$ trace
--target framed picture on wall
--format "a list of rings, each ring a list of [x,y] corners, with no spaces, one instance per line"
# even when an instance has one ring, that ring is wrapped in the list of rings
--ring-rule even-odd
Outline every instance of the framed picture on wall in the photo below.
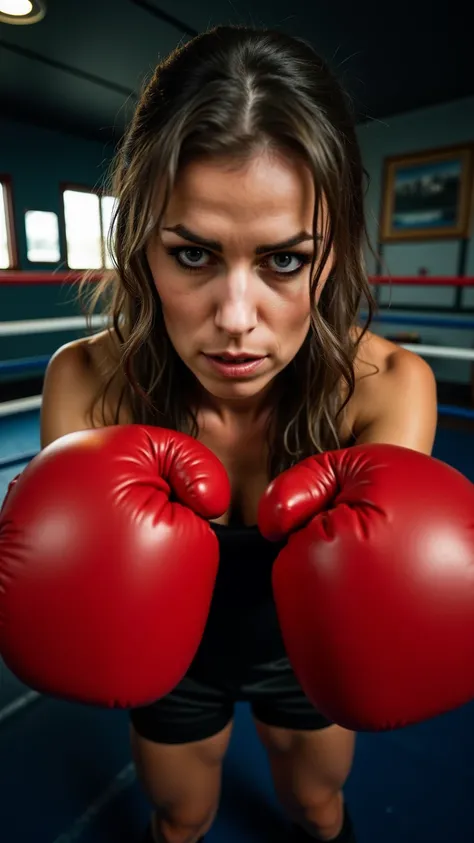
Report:
[[[384,242],[417,239],[452,238],[463,238],[469,235],[473,186],[474,144],[440,149],[386,158],[384,170],[380,238]]]

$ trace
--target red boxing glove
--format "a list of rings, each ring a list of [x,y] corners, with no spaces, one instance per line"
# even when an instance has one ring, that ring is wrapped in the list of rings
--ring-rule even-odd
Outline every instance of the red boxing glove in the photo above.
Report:
[[[222,463],[204,446],[188,436],[162,429],[130,424],[66,435],[46,448],[25,469],[10,490],[0,516],[0,652],[9,668],[26,684],[44,693],[101,706],[131,707],[150,703],[172,690],[187,671],[199,645],[206,624],[218,566],[218,541],[207,520],[223,514],[229,506],[231,488]]]
[[[260,503],[259,524],[262,534],[273,541],[290,535],[273,568],[274,595],[288,656],[302,687],[315,706],[336,723],[357,731],[380,731],[416,723],[455,708],[474,698],[474,486],[456,470],[429,456],[396,446],[374,444],[313,456],[281,474],[269,487]]]

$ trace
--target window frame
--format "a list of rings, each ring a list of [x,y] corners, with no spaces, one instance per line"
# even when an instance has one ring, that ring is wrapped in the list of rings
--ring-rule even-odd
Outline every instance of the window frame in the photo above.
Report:
[[[63,261],[63,256],[64,252],[61,228],[61,217],[56,210],[34,207],[27,207],[23,213],[23,223],[25,235],[25,250],[26,262],[34,266],[36,265],[45,266],[59,266]],[[57,217],[58,225],[58,238],[59,256],[58,260],[52,261],[45,261],[31,260],[28,256],[28,238],[26,228],[26,214],[32,211],[43,213],[52,213]]]
[[[103,188],[87,186],[87,185],[70,182],[60,182],[60,228],[61,250],[64,255],[64,263],[69,271],[78,271],[85,272],[91,269],[73,270],[69,265],[68,260],[67,237],[65,216],[64,191],[68,190],[95,195],[100,199],[105,196],[110,195]],[[97,272],[105,272],[107,269],[105,260],[106,256],[106,245],[104,237],[104,229],[102,209],[102,205],[99,200],[99,215],[101,231],[101,253],[102,267],[93,270]]]
[[[20,269],[18,246],[15,221],[15,212],[13,194],[13,178],[7,173],[0,173],[0,182],[2,186],[5,198],[7,237],[7,243],[10,266],[0,271],[4,272],[8,272],[12,270],[16,271]]]

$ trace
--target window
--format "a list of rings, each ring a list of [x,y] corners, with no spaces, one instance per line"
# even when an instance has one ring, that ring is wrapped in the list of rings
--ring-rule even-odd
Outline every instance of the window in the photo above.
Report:
[[[114,197],[101,195],[93,191],[81,189],[65,188],[63,193],[65,225],[67,252],[67,264],[72,269],[91,269],[112,268],[112,262],[107,245],[108,236],[115,204]]]
[[[7,216],[5,196],[5,189],[3,183],[0,186],[0,269],[5,269],[10,267],[10,259],[8,239],[8,233]]]
[[[13,222],[13,213],[11,197],[11,188],[9,176],[0,176],[0,269],[9,269],[17,266],[16,245],[13,236],[14,229]]]
[[[25,217],[25,222],[27,245],[27,257],[30,262],[43,263],[56,263],[60,261],[60,250],[58,216],[52,212],[37,211],[31,210],[26,212]]]
[[[114,267],[108,247],[107,242],[112,226],[112,220],[115,209],[115,199],[111,196],[101,196],[101,204],[102,222],[104,243],[105,261],[105,267],[110,268]]]

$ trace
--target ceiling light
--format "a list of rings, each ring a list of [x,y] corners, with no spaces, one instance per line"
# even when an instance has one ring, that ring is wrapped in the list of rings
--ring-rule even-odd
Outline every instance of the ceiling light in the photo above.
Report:
[[[36,23],[44,17],[46,10],[44,0],[0,0],[0,22],[15,25],[24,25]]]

